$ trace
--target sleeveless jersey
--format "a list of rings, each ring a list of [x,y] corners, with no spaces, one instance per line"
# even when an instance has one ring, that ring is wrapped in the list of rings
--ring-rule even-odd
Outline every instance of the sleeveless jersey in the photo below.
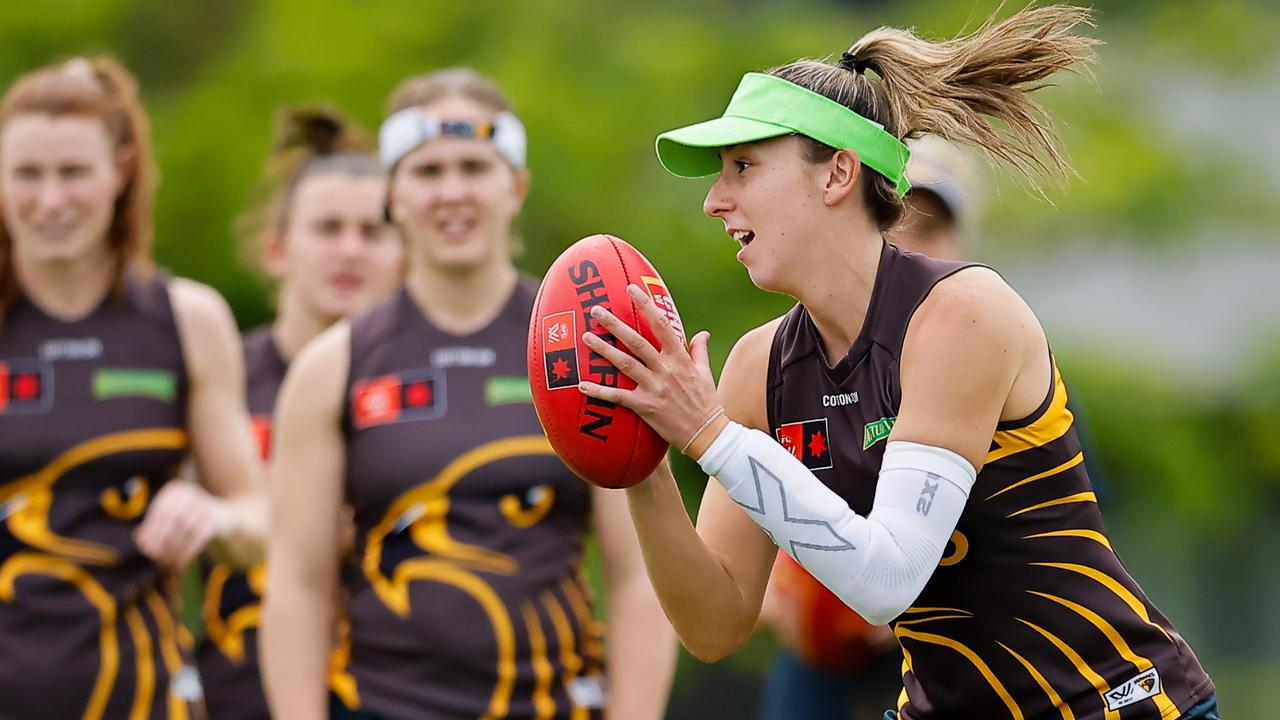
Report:
[[[497,318],[487,327],[467,337],[452,336],[432,326],[405,288],[353,323],[345,419],[347,499],[356,512],[355,552],[343,571],[350,629],[338,637],[346,671],[330,679],[336,694],[348,707],[396,718],[599,718],[603,691],[601,639],[580,574],[583,536],[590,514],[590,491],[554,455],[532,407],[526,368],[527,332],[537,287],[523,277]]]
[[[184,659],[185,631],[176,621],[171,602],[172,579],[138,551],[131,537],[158,491],[173,476],[187,448],[186,417],[188,378],[165,277],[143,278],[129,274],[122,299],[109,298],[81,320],[66,322],[51,317],[25,299],[18,300],[0,329],[0,718],[188,718],[188,701],[199,698],[199,679]]]
[[[206,635],[196,647],[197,664],[203,681],[207,708],[211,720],[268,720],[270,715],[261,681],[257,637],[266,572],[264,564],[259,563],[245,572],[202,557],[201,565],[205,591],[202,612]],[[265,460],[269,456],[273,407],[288,366],[273,342],[270,326],[266,326],[246,334],[242,341],[246,372],[247,404],[261,456]]]
[[[891,624],[904,651],[904,689],[898,704],[902,720],[1019,719],[1131,720],[1178,717],[1213,691],[1213,684],[1186,643],[1130,577],[1108,540],[1085,466],[1064,383],[1055,363],[1043,404],[1026,419],[998,424],[982,469],[942,559],[917,600]],[[870,512],[887,437],[897,416],[901,395],[899,359],[909,320],[936,283],[968,265],[934,260],[884,245],[864,327],[848,355],[833,364],[827,361],[817,329],[802,305],[789,312],[775,333],[768,370],[768,413],[771,433],[860,515]]]

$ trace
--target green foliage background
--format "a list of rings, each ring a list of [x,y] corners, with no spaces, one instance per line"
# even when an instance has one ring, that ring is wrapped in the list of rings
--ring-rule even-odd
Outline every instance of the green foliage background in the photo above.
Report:
[[[536,275],[571,241],[594,232],[613,232],[639,245],[665,274],[689,326],[710,328],[717,367],[738,335],[786,309],[791,301],[752,289],[718,224],[699,212],[707,181],[678,181],[664,174],[652,155],[656,132],[719,112],[741,73],[802,57],[837,54],[859,35],[880,24],[914,27],[937,38],[973,28],[998,5],[990,0],[870,2],[713,0],[624,3],[577,0],[499,1],[341,0],[14,0],[0,10],[0,78],[6,82],[39,64],[77,54],[108,52],[121,57],[141,78],[163,176],[157,212],[157,257],[168,268],[221,289],[246,327],[270,318],[270,301],[253,272],[242,265],[230,223],[246,202],[268,147],[273,112],[285,103],[332,101],[375,129],[389,91],[405,76],[449,65],[472,65],[501,81],[529,128],[534,186],[520,227],[528,248],[520,264]],[[1117,547],[1149,591],[1185,633],[1217,680],[1230,717],[1266,717],[1280,698],[1280,629],[1272,611],[1280,586],[1268,541],[1280,535],[1274,518],[1280,484],[1280,326],[1273,314],[1257,318],[1258,331],[1278,339],[1228,383],[1190,383],[1143,357],[1106,355],[1089,346],[1056,347],[1074,397],[1088,420],[1096,464],[1106,479],[1104,502]],[[1273,184],[1244,153],[1220,150],[1239,118],[1220,118],[1221,137],[1193,143],[1172,130],[1159,91],[1193,85],[1248,89],[1280,72],[1280,8],[1266,1],[1197,2],[1098,0],[1098,36],[1106,41],[1095,81],[1070,76],[1043,92],[1081,177],[1049,191],[1050,204],[999,177],[976,252],[989,262],[1024,261],[1057,246],[1124,243],[1156,253],[1173,253],[1213,232],[1273,239],[1280,213]],[[684,657],[671,717],[696,716],[700,696],[753,698],[770,642],[763,638],[719,668],[707,669]],[[680,466],[693,505],[702,482],[689,466]]]

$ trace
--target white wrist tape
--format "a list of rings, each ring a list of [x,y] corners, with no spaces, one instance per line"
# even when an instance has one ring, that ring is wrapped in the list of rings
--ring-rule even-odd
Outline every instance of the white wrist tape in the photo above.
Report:
[[[762,432],[730,422],[699,460],[702,469],[721,483],[728,493],[775,542],[843,601],[873,624],[886,624],[911,605],[929,580],[959,519],[976,478],[976,470],[966,459],[949,450],[910,442],[890,441],[885,450],[872,510],[867,518],[858,515],[786,449]]]

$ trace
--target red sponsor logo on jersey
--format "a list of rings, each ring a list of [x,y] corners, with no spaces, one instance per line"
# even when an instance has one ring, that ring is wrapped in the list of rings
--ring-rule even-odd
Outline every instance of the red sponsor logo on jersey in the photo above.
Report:
[[[0,363],[0,412],[42,412],[50,409],[52,399],[50,386],[52,367],[40,361],[15,360],[8,363]]]
[[[779,443],[811,470],[829,469],[833,467],[833,459],[830,446],[830,436],[826,417],[804,421],[784,424],[777,429],[776,434]]]
[[[356,382],[352,391],[352,412],[355,425],[360,428],[394,422],[399,418],[401,411],[400,397],[401,393],[400,379],[395,376],[385,376]]]
[[[433,382],[426,380],[419,380],[405,386],[404,395],[404,403],[405,407],[416,408],[422,408],[430,406],[433,402],[434,397]]]
[[[571,310],[553,314],[543,318],[542,326],[544,363],[548,389],[558,389],[576,387],[579,381],[579,373],[577,351],[576,313]]]
[[[258,445],[260,457],[265,460],[269,459],[270,455],[272,435],[271,415],[256,415],[251,418],[251,427]]]
[[[33,373],[18,374],[13,377],[11,392],[15,400],[29,401],[39,398],[41,391],[40,375]]]
[[[685,341],[685,332],[673,298],[660,278],[649,276],[642,276],[641,278],[648,293],[657,308],[668,318],[672,327],[682,341]]]
[[[437,419],[445,413],[444,371],[429,368],[403,372],[397,375],[388,375],[357,382],[352,389],[352,413],[355,426],[359,428],[402,422]]]

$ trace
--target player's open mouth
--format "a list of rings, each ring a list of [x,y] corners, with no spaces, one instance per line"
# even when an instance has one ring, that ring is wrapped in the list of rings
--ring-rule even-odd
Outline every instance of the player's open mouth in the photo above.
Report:
[[[437,222],[437,230],[443,235],[449,238],[459,238],[464,237],[470,233],[477,224],[475,218],[449,218]]]
[[[739,244],[744,249],[755,237],[754,232],[743,230],[730,230],[729,233]]]

